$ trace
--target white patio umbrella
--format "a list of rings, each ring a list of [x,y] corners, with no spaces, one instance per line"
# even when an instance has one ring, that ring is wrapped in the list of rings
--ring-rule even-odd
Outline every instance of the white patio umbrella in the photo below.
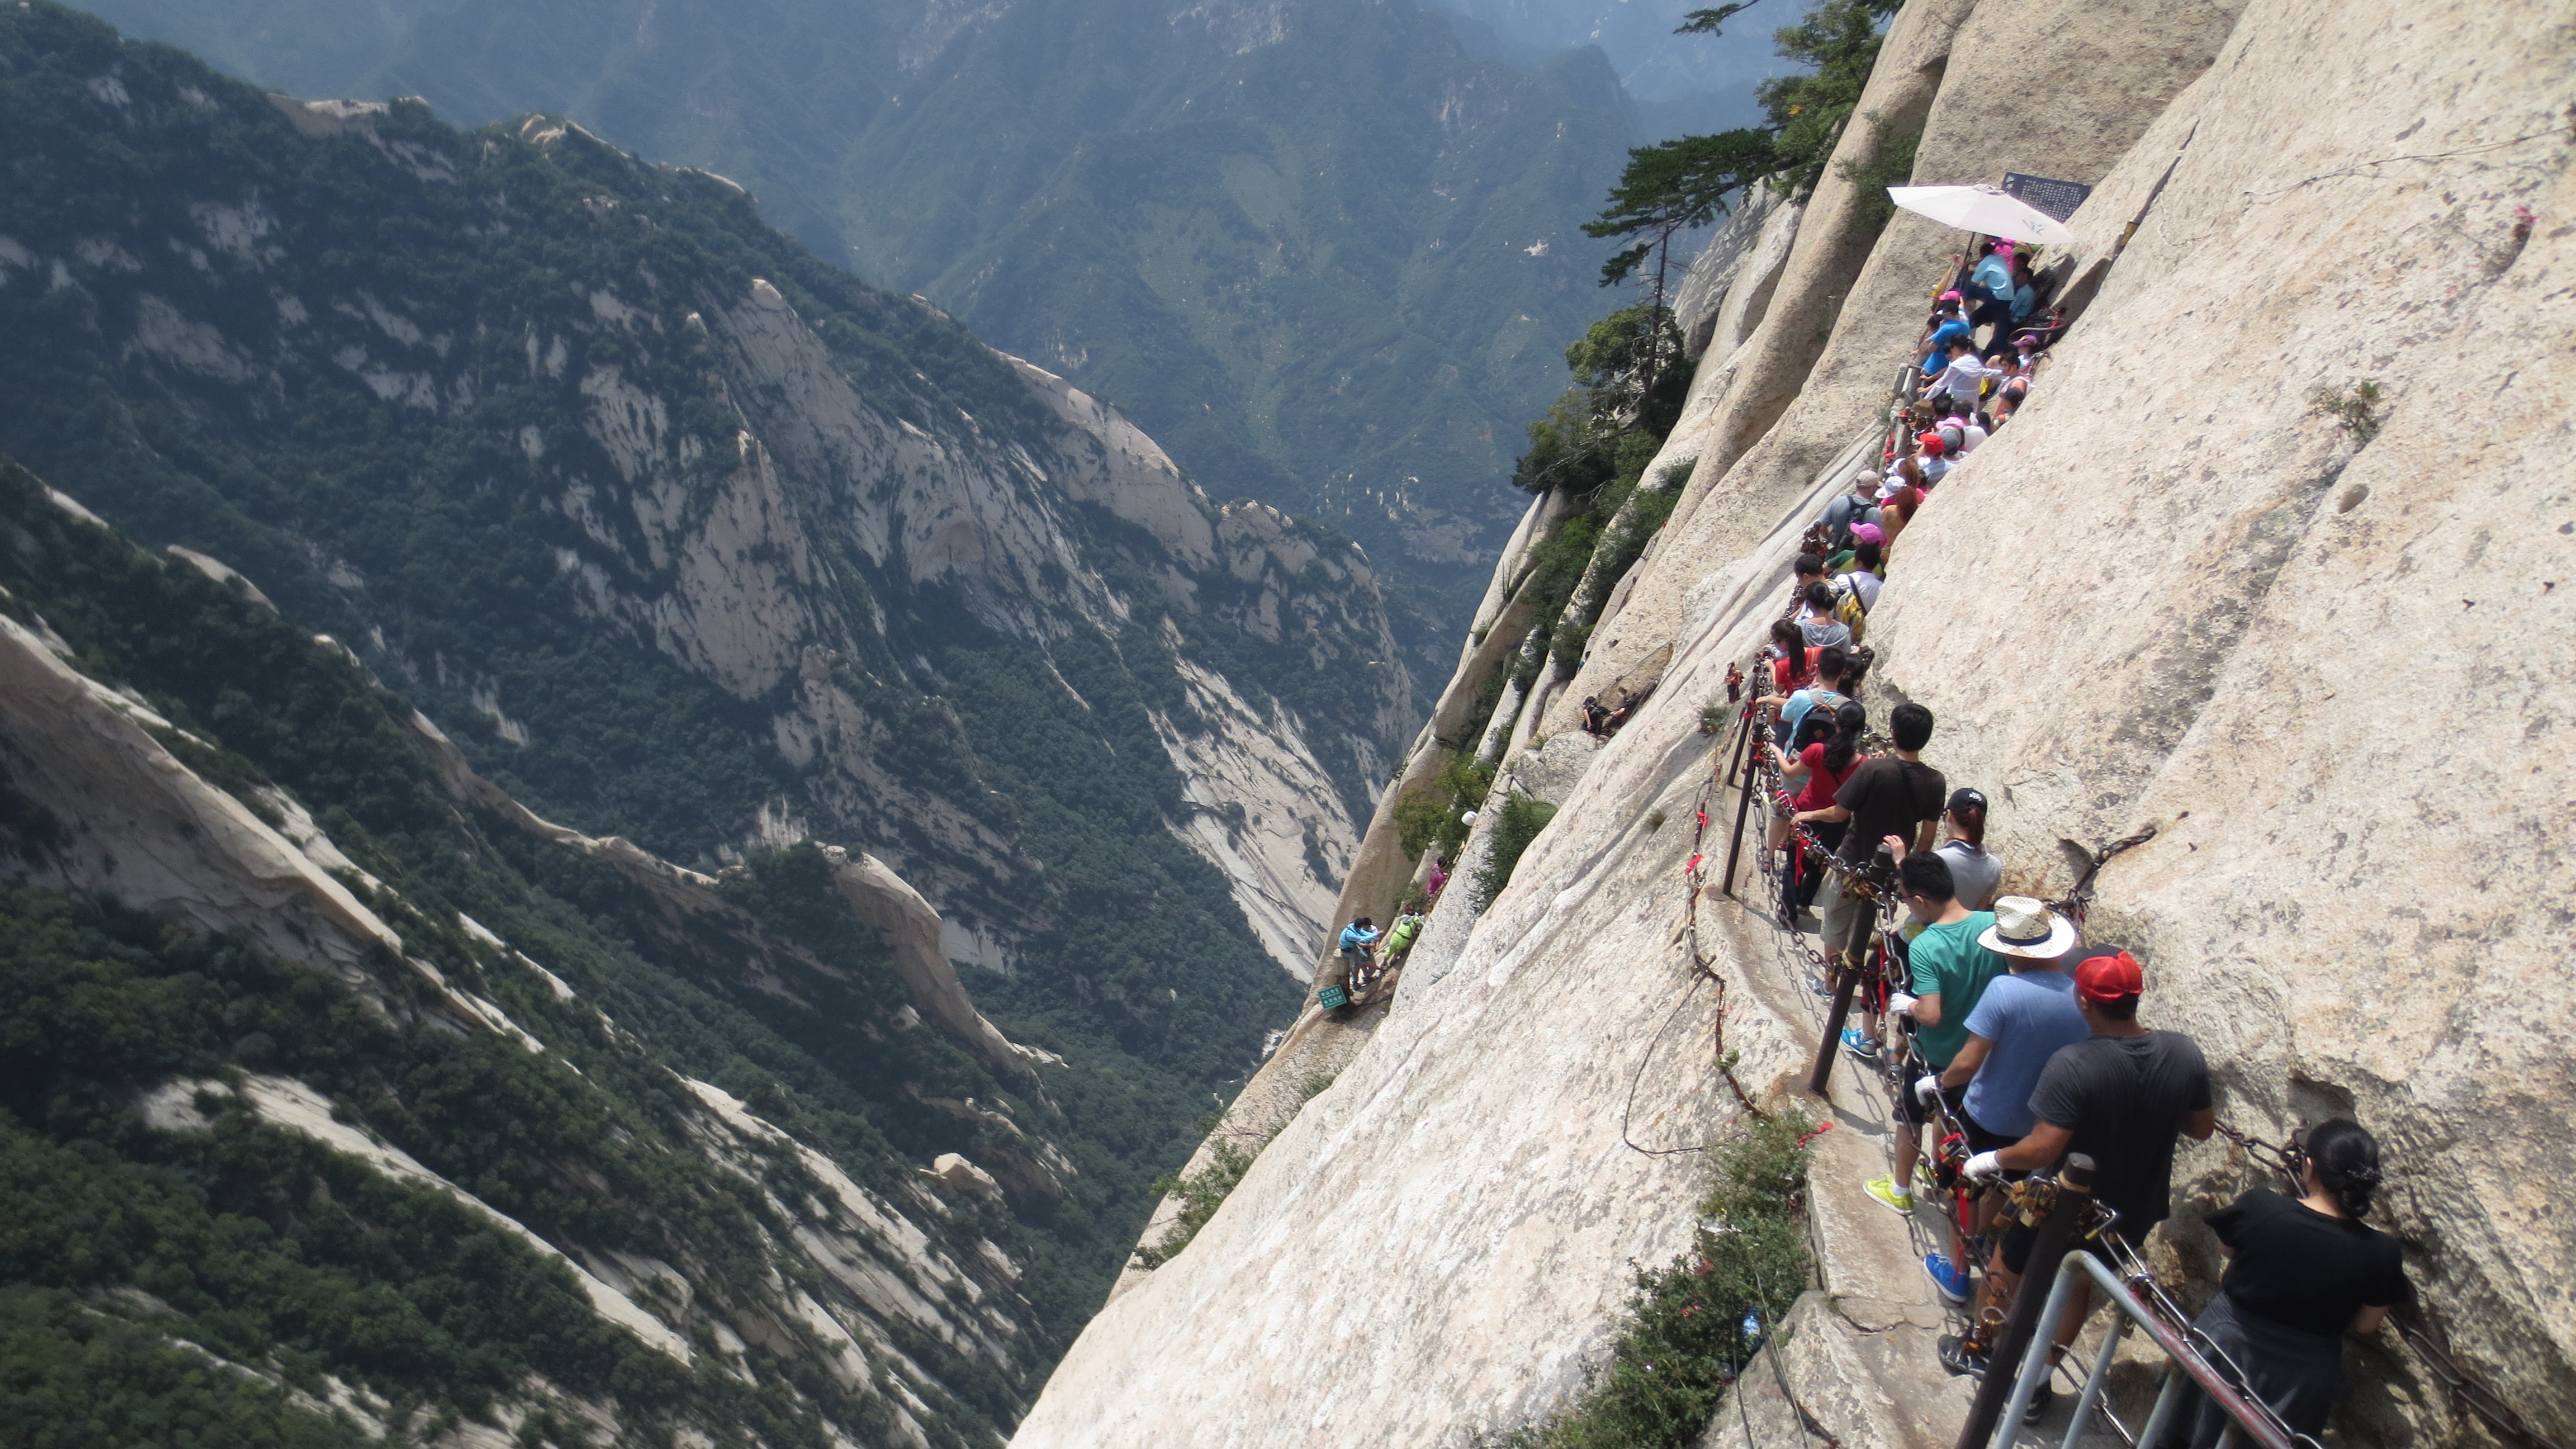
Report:
[[[1958,228],[2010,240],[2045,245],[2070,245],[2077,239],[2065,225],[1990,184],[1891,187],[1886,190],[1896,206]]]

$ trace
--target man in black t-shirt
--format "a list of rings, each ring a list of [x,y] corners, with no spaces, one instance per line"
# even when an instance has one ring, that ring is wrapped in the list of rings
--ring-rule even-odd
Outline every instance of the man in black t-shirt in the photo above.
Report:
[[[1837,855],[1851,867],[1866,866],[1886,836],[1897,836],[1913,850],[1928,853],[1949,792],[1942,773],[1919,760],[1935,726],[1931,710],[1910,701],[1891,711],[1889,726],[1894,747],[1893,755],[1874,757],[1861,764],[1837,791],[1834,806],[1797,813],[1799,823],[1849,821]],[[1838,879],[1830,882],[1822,910],[1821,944],[1830,956],[1848,950],[1856,961],[1870,944],[1859,926],[1861,896],[1841,889]]]
[[[2070,1153],[2085,1153],[2095,1164],[2093,1198],[2119,1214],[2115,1231],[2134,1249],[2170,1212],[2172,1158],[2179,1136],[2205,1141],[2216,1128],[2208,1069],[2196,1043],[2181,1033],[2148,1030],[2136,1021],[2143,972],[2132,956],[2123,951],[2089,958],[2077,970],[2075,998],[2092,1035],[2059,1050],[2043,1069],[2029,1103],[2037,1122],[2021,1142],[1971,1157],[1965,1169],[1970,1177],[1991,1177],[2003,1171],[2055,1169]],[[2012,1302],[2036,1232],[2017,1225],[2007,1230],[1991,1261],[1985,1285],[1987,1303],[2004,1308]],[[2070,1344],[2089,1309],[2089,1280],[2079,1280],[2068,1315],[2056,1328],[2057,1343]]]

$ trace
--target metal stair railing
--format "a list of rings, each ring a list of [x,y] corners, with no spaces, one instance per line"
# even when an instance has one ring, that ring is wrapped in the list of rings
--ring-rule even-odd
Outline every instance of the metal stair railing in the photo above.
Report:
[[[2053,1326],[2060,1321],[2079,1274],[2088,1274],[2117,1312],[2083,1380],[2078,1400],[2062,1441],[2063,1449],[2075,1449],[2096,1412],[2110,1418],[2102,1402],[2105,1382],[2125,1332],[2134,1322],[2170,1359],[2148,1419],[2133,1438],[2113,1419],[2114,1432],[2134,1447],[2160,1443],[2184,1401],[2186,1385],[2199,1387],[2232,1421],[2218,1442],[2220,1449],[2251,1444],[2266,1449],[2320,1449],[2316,1440],[2289,1428],[2270,1409],[2239,1386],[2241,1375],[2222,1358],[2216,1364],[2201,1350],[2195,1331],[2175,1323],[2132,1284],[2093,1254],[2080,1250],[2067,1253],[2058,1267],[2028,1351],[2023,1357],[2011,1392],[1988,1449],[2007,1449],[2014,1443],[2026,1409],[2052,1370],[2054,1355]]]

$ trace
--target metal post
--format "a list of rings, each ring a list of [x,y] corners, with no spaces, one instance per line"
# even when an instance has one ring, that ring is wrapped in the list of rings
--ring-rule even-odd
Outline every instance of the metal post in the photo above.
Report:
[[[2132,1320],[2174,1362],[2177,1372],[2210,1398],[2230,1420],[2225,1433],[2239,1443],[2266,1449],[2296,1449],[2305,1441],[2284,1431],[2257,1400],[2227,1371],[2205,1358],[2186,1330],[2178,1330],[2146,1306],[2132,1287],[2091,1254],[2069,1253],[2064,1262],[2089,1274],[2115,1310]],[[2181,1412],[2179,1403],[2159,1406],[2158,1414]],[[2153,1436],[2142,1431],[2140,1443],[2153,1444]]]
[[[2157,1398],[2137,1441],[2138,1449],[2152,1449],[2160,1443],[2163,1435],[2185,1397],[2185,1392],[2191,1377],[2177,1366],[2169,1366],[2162,1379]]]
[[[1730,751],[1730,762],[1725,784],[1730,787],[1736,785],[1739,766],[1749,767],[1747,744],[1751,735],[1754,711],[1756,707],[1748,703],[1740,721],[1738,738]],[[1754,690],[1754,697],[1759,698],[1759,692]]]
[[[1821,1098],[1827,1094],[1830,1077],[1859,980],[1860,972],[1857,965],[1846,961],[1839,966],[1840,975],[1808,1084],[1809,1093]],[[1853,939],[1868,940],[1875,934],[1878,902],[1864,894],[1860,908],[1859,929]],[[1835,957],[1834,943],[1828,940],[1825,944],[1829,961]]]
[[[2070,1154],[2058,1173],[2059,1188],[2050,1214],[2041,1222],[2001,1339],[1989,1348],[1986,1371],[1957,1443],[1957,1449],[1981,1449],[1993,1435],[2010,1397],[2014,1409],[2006,1425],[2014,1427],[2046,1370],[2059,1306],[2071,1287],[2059,1272],[2074,1241],[2075,1227],[2089,1206],[2095,1164],[2086,1154]],[[2004,1366],[2018,1363],[2037,1340],[2036,1354],[2009,1386],[2003,1375]]]
[[[2055,1348],[2053,1331],[2074,1291],[2078,1268],[2072,1254],[2062,1258],[2059,1269],[2053,1276],[2038,1321],[2051,1332],[2034,1333],[2018,1362],[1991,1449],[2009,1449],[2016,1437],[2016,1431],[2038,1390],[2051,1374]],[[1997,1370],[2007,1361],[2000,1356],[1990,1357],[1986,1381],[1994,1383]],[[2037,1279],[2024,1278],[2025,1289],[2036,1288]],[[2023,1298],[2034,1296],[2025,1292]]]
[[[2062,1449],[2077,1449],[2082,1432],[2102,1396],[2103,1386],[2114,1357],[2129,1323],[2124,1315],[2114,1314],[2091,1372],[2088,1376],[2070,1421],[2069,1430],[2062,1443]],[[2139,1449],[2147,1449],[2143,1441]]]
[[[1742,794],[1729,845],[1728,857],[1721,892],[1730,898],[1734,896],[1734,880],[1743,842],[1744,832],[1751,805],[1756,774],[1747,760],[1743,770]],[[1751,738],[1751,722],[1749,714],[1742,735],[1743,742],[1749,746]]]

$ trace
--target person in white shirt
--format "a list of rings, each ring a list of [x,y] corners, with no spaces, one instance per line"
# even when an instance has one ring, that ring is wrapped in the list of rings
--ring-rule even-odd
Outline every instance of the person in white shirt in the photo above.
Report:
[[[1960,408],[1973,410],[1985,381],[1993,372],[1975,354],[1969,342],[1963,338],[1953,338],[1948,345],[1950,359],[1947,366],[1929,383],[1927,391],[1934,394],[1946,394]]]
[[[1864,614],[1875,608],[1884,581],[1877,571],[1881,564],[1883,531],[1874,525],[1863,524],[1856,529],[1852,568],[1837,577],[1833,585],[1837,592],[1856,596]]]

